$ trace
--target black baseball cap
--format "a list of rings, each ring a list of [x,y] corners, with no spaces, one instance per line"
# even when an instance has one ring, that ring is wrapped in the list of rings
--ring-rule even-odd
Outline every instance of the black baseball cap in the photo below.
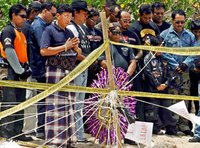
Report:
[[[83,10],[88,11],[87,4],[87,2],[83,0],[74,0],[71,4],[71,8],[74,10]]]

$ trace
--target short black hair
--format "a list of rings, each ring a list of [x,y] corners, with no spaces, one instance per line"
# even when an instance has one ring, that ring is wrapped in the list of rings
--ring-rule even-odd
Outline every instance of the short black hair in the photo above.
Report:
[[[99,14],[98,10],[97,10],[93,8],[89,10],[88,14],[88,18],[92,18],[94,16],[99,16]]]
[[[28,5],[27,14],[28,17],[33,9],[34,10],[40,12],[41,8],[41,3],[37,2],[34,2],[34,1]]]
[[[57,13],[61,14],[65,12],[69,12],[72,13],[72,9],[71,9],[70,5],[66,4],[60,4],[57,8]]]
[[[115,10],[117,7],[119,10],[119,11],[115,16],[116,18],[120,18],[121,11],[121,7],[117,4],[116,5],[112,5],[110,8],[110,11],[111,13],[116,11]]]
[[[15,4],[14,6],[13,4],[9,10],[9,18],[12,19],[12,15],[13,13],[17,15],[18,14],[19,14],[21,10],[27,11],[26,7],[20,4]]]
[[[165,9],[165,5],[163,3],[159,2],[154,2],[151,7],[152,7],[152,11],[154,12],[154,9],[158,9],[162,8]]]
[[[174,10],[171,15],[172,20],[174,20],[177,14],[182,15],[185,17],[186,17],[186,16],[185,12],[181,9],[177,10]]]
[[[50,10],[51,10],[52,7],[56,7],[56,4],[52,2],[46,2],[42,4],[41,7],[41,11],[45,9]]]
[[[190,25],[190,29],[192,30],[196,30],[200,29],[200,20],[193,20]]]
[[[147,4],[144,4],[140,6],[139,10],[139,14],[142,16],[144,14],[151,14],[152,12],[152,10],[151,5]]]
[[[105,6],[110,7],[117,4],[115,0],[106,0],[105,5]]]

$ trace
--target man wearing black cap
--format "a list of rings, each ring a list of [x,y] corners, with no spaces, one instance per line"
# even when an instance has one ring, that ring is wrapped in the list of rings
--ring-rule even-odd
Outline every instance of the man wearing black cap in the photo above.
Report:
[[[74,0],[71,5],[73,12],[72,14],[74,18],[71,22],[71,24],[66,27],[71,30],[73,32],[74,36],[79,38],[80,41],[79,46],[80,47],[82,51],[82,55],[76,60],[78,60],[77,65],[91,52],[90,44],[87,38],[87,34],[84,31],[81,26],[82,25],[85,23],[88,16],[87,2],[83,0]],[[87,141],[86,140],[84,136],[83,119],[82,111],[83,109],[84,104],[82,103],[77,103],[75,106],[77,112],[75,113],[76,123],[76,130],[78,130],[77,135],[77,137],[78,141],[83,142]],[[86,70],[78,76],[75,80],[75,84],[78,86],[86,86],[87,82],[88,71]],[[84,101],[85,95],[85,93],[76,93],[76,98],[77,102]]]

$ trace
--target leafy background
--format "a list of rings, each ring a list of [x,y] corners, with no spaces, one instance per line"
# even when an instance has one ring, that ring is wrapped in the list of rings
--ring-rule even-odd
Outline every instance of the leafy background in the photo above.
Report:
[[[176,9],[182,9],[186,12],[187,16],[187,27],[189,23],[192,19],[200,18],[200,4],[199,0],[162,0],[159,2],[163,2],[166,6],[165,20],[170,21],[170,16],[172,11]],[[26,6],[33,0],[0,0],[0,30],[7,24],[8,20],[8,11],[11,6],[12,5],[18,3],[22,4]],[[146,3],[150,4],[159,0],[116,0],[117,3],[124,9],[126,9],[130,11],[133,17],[133,20],[136,20],[138,17],[138,9],[140,5]],[[99,9],[100,10],[102,10],[102,7],[106,1],[107,0],[85,0],[89,3],[88,4]],[[72,0],[55,0],[57,1],[50,0],[58,4],[61,3],[66,3],[70,4]]]

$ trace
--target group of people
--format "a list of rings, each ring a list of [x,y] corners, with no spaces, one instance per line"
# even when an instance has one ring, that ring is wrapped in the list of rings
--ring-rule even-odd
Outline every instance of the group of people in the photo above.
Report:
[[[61,4],[57,6],[51,2],[34,1],[29,5],[28,9],[20,4],[13,5],[9,11],[10,23],[2,30],[1,37],[1,55],[4,61],[8,64],[6,80],[25,81],[29,80],[44,83],[57,83],[68,74],[83,60],[94,50],[103,43],[102,28],[99,16],[99,12],[94,8],[89,8],[86,1],[82,0],[73,0],[71,4]],[[200,59],[196,56],[184,56],[165,53],[153,52],[111,44],[110,47],[111,56],[114,67],[121,67],[127,72],[133,85],[132,90],[137,91],[186,95],[200,95],[198,91],[200,67]],[[108,36],[111,41],[136,45],[162,46],[171,47],[187,47],[200,46],[200,20],[192,20],[190,27],[191,31],[187,30],[184,26],[187,18],[184,10],[174,10],[171,15],[171,23],[164,22],[165,6],[159,2],[154,2],[152,5],[146,4],[141,5],[139,9],[139,19],[133,22],[130,12],[122,9],[115,3],[108,1],[103,8],[106,13],[108,28]],[[84,100],[88,98],[88,94],[83,93],[63,92],[59,91],[50,95],[38,103],[37,110],[37,128],[36,132],[38,137],[45,138],[49,145],[68,147],[74,147],[76,142],[86,142],[84,123],[83,116]],[[136,107],[136,120],[150,122],[154,122],[153,131],[154,134],[164,134],[160,129],[166,129],[165,134],[172,135],[180,135],[178,134],[193,135],[191,131],[192,127],[189,121],[174,114],[166,109],[157,107],[151,104],[156,104],[168,107],[178,101],[174,100],[148,98],[150,99],[136,98],[139,100]],[[0,136],[9,139],[13,137],[18,140],[27,141],[31,141],[32,137],[27,137],[23,132],[23,110],[13,115],[1,119]],[[90,86],[97,73],[103,68],[107,68],[106,54],[102,54],[93,64],[70,83],[70,85],[83,86]],[[26,89],[4,87],[1,102],[1,112],[11,107],[6,104],[13,103],[17,104],[26,100]],[[200,129],[198,125],[192,138],[188,142],[200,142]],[[185,101],[189,111],[191,108],[191,101]],[[199,109],[199,102],[196,103],[196,115]],[[16,123],[4,124],[16,120]],[[124,141],[130,143],[126,138]],[[194,87],[190,87],[192,83]]]

